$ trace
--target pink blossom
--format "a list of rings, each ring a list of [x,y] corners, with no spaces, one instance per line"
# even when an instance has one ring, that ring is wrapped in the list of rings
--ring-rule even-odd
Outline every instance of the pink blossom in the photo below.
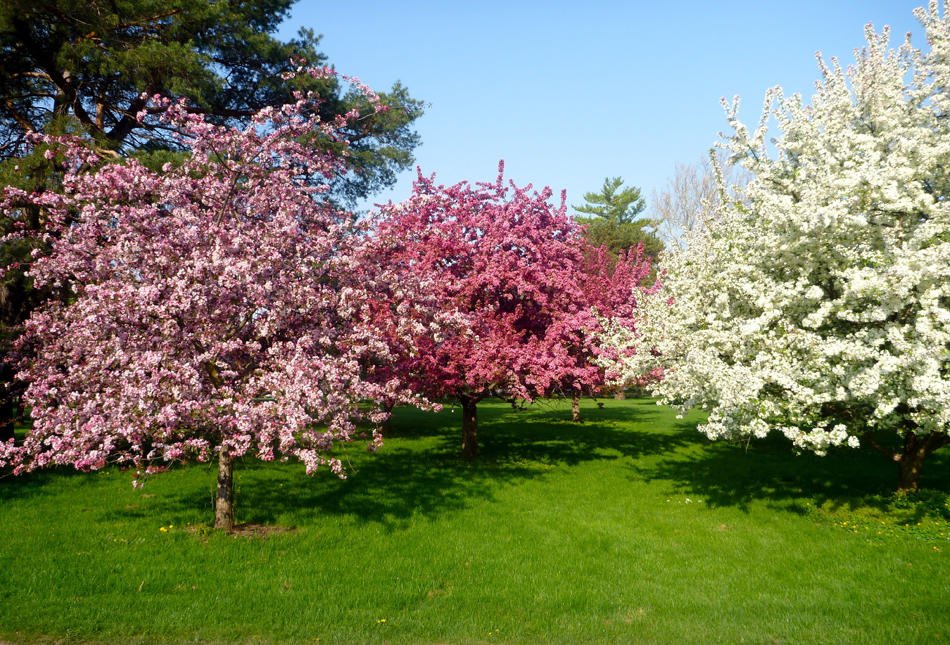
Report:
[[[343,170],[341,157],[308,144],[312,134],[336,141],[339,123],[322,123],[308,99],[257,115],[255,126],[242,130],[216,125],[188,112],[183,104],[154,96],[149,106],[189,152],[183,164],[154,172],[132,159],[104,166],[80,141],[66,137],[36,138],[66,159],[62,193],[8,194],[0,205],[10,210],[29,202],[46,210],[51,253],[36,258],[30,273],[38,286],[69,286],[75,297],[38,308],[27,323],[18,347],[24,357],[18,376],[29,383],[25,399],[32,409],[34,427],[21,445],[0,444],[0,463],[22,473],[48,464],[98,470],[108,461],[129,464],[146,475],[180,460],[206,461],[224,446],[232,457],[250,453],[263,459],[296,456],[311,473],[323,465],[342,477],[342,463],[327,456],[337,441],[348,441],[363,421],[379,422],[387,416],[365,406],[368,401],[402,402],[419,400],[395,378],[379,381],[365,377],[368,364],[384,369],[393,361],[389,344],[380,341],[379,297],[394,290],[393,273],[358,271],[367,241],[363,227],[323,198],[327,178]],[[393,343],[406,342],[406,324],[392,311],[393,323],[384,332]]]
[[[444,186],[420,174],[408,201],[383,206],[376,223],[376,254],[438,307],[442,324],[415,329],[413,343],[401,352],[400,370],[411,378],[417,390],[433,397],[452,396],[478,400],[493,393],[528,399],[555,391],[567,382],[594,384],[599,371],[585,360],[583,350],[598,322],[588,306],[578,278],[582,262],[580,230],[566,214],[563,199],[559,208],[550,203],[551,191],[505,184],[502,162],[495,182]]]

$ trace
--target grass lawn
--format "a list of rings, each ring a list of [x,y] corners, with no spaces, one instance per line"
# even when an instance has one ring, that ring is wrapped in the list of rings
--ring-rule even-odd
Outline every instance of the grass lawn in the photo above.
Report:
[[[398,409],[385,447],[375,456],[349,449],[350,478],[342,482],[325,473],[308,479],[299,464],[242,463],[237,473],[237,521],[289,529],[235,536],[210,532],[213,471],[209,466],[182,467],[150,479],[143,491],[130,487],[131,474],[112,469],[97,474],[49,473],[0,480],[0,640],[143,642],[161,641],[495,643],[516,642],[949,642],[950,633],[950,450],[938,451],[924,468],[923,493],[914,498],[895,498],[896,469],[872,451],[841,451],[827,457],[797,456],[779,439],[743,446],[710,443],[694,430],[698,416],[676,421],[674,413],[647,400],[606,401],[602,410],[585,401],[585,424],[569,423],[569,404],[545,402],[519,412],[492,400],[479,405],[482,456],[471,465],[458,458],[460,409],[434,414]]]

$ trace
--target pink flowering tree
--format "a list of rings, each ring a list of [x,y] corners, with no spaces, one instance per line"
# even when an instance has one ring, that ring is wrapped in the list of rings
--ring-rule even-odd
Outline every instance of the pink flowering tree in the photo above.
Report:
[[[595,246],[585,244],[581,271],[582,286],[588,302],[603,317],[617,320],[632,326],[635,324],[638,295],[645,290],[655,291],[659,285],[656,280],[651,280],[652,270],[652,258],[644,253],[643,243],[638,244],[615,255],[606,245]]]
[[[19,376],[29,383],[25,398],[32,408],[33,428],[20,446],[12,442],[0,445],[0,464],[20,473],[51,465],[70,465],[81,470],[97,470],[112,462],[133,466],[141,476],[180,461],[217,459],[219,466],[214,526],[231,530],[234,522],[232,472],[234,460],[246,454],[267,461],[280,457],[300,459],[309,474],[324,466],[343,478],[343,464],[331,455],[334,444],[361,435],[357,423],[379,424],[385,416],[367,402],[412,399],[396,380],[364,379],[365,366],[389,361],[389,345],[377,338],[374,325],[378,294],[390,288],[386,275],[358,271],[365,236],[352,217],[333,208],[324,195],[330,178],[344,169],[341,156],[305,144],[315,136],[342,142],[339,132],[361,116],[355,112],[321,123],[312,98],[299,95],[297,103],[259,112],[245,130],[213,125],[188,112],[184,105],[155,98],[163,126],[176,132],[188,154],[183,162],[154,172],[132,160],[95,169],[96,157],[76,141],[50,141],[66,166],[62,193],[32,195],[8,190],[5,207],[34,203],[48,210],[50,254],[37,258],[30,272],[38,284],[69,289],[73,295],[66,302],[50,302],[32,314],[19,345],[25,357]],[[385,109],[368,89],[363,89],[377,110]],[[373,449],[382,440],[374,430],[369,446]],[[399,322],[392,322],[391,335],[399,336]]]
[[[654,258],[646,254],[642,245],[638,245],[612,257],[608,249],[601,247],[589,250],[585,253],[584,276],[584,289],[590,303],[597,313],[600,324],[596,363],[602,366],[611,364],[608,358],[616,349],[603,342],[608,329],[623,328],[629,335],[637,336],[637,326],[643,316],[641,305],[644,299],[658,294],[662,296],[662,276],[656,270]],[[625,378],[606,367],[605,382],[622,385],[639,385],[657,378],[661,371],[650,371]],[[635,352],[637,344],[625,348],[627,352]]]
[[[579,357],[598,321],[587,305],[577,276],[582,262],[580,229],[566,214],[563,196],[559,207],[550,205],[551,189],[538,191],[504,182],[502,163],[495,183],[440,185],[420,174],[408,201],[384,206],[378,215],[374,242],[386,263],[423,282],[444,317],[455,316],[457,324],[417,328],[411,350],[402,354],[402,370],[419,392],[431,397],[452,397],[460,402],[463,415],[462,454],[469,459],[477,454],[477,402],[494,393],[528,400],[554,392],[566,382],[577,388],[596,383],[598,369]]]

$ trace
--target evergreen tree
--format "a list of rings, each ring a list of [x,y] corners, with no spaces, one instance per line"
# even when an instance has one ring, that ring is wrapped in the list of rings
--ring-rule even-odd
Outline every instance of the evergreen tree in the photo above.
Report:
[[[647,205],[638,187],[624,187],[622,177],[605,178],[602,188],[599,192],[589,192],[584,194],[585,204],[572,206],[576,212],[594,216],[574,218],[586,229],[585,236],[593,247],[606,246],[614,256],[642,244],[646,255],[655,257],[665,248],[662,242],[650,229],[656,223],[649,219],[637,219]]]
[[[586,192],[583,197],[586,203],[573,208],[578,212],[593,215],[617,223],[632,222],[645,208],[645,201],[639,188],[633,186],[624,188],[622,177],[605,178],[600,193]]]
[[[299,60],[311,65],[326,65],[326,57],[318,50],[319,38],[312,30],[303,29],[295,39],[285,42],[272,36],[295,0],[250,0],[220,3],[209,0],[136,0],[120,3],[97,0],[6,0],[0,10],[0,159],[23,156],[27,131],[73,130],[86,134],[98,149],[124,155],[134,150],[176,149],[172,133],[155,118],[137,119],[151,94],[187,98],[190,110],[231,125],[245,121],[260,108],[292,102],[294,89],[317,92],[324,120],[365,105],[366,98],[357,92],[344,92],[336,79],[297,78],[289,85],[281,77]],[[368,117],[345,128],[349,147],[349,172],[343,173],[332,183],[336,196],[351,202],[393,183],[397,172],[409,166],[419,137],[410,127],[422,110],[422,103],[410,97],[404,87],[398,84],[381,97],[390,110],[377,114],[364,110]]]

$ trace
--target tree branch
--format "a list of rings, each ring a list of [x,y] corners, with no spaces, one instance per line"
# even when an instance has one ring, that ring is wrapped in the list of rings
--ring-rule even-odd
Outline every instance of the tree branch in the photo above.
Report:
[[[137,113],[147,105],[147,96],[153,94],[153,90],[150,85],[143,93],[133,99],[130,103],[127,109],[123,111],[123,116],[109,132],[104,133],[106,138],[114,144],[121,144],[138,124]]]

